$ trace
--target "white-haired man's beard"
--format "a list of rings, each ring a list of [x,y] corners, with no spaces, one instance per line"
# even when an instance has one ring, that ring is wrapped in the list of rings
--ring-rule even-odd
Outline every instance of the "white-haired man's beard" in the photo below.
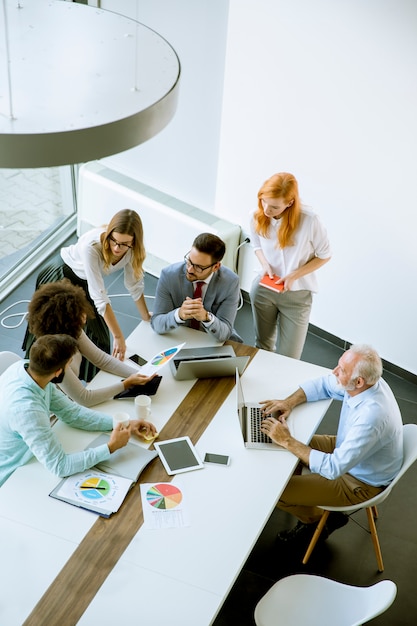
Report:
[[[342,390],[347,391],[351,391],[355,390],[356,386],[354,380],[356,379],[352,378],[346,385],[341,384],[339,380],[337,382],[338,385]]]

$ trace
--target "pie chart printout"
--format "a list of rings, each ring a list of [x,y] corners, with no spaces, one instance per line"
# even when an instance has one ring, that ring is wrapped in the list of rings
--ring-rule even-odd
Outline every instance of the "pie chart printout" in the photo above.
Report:
[[[111,489],[109,482],[101,477],[95,476],[91,476],[82,482],[79,486],[80,491],[83,497],[93,500],[97,500],[106,497],[109,493]]]
[[[153,507],[157,509],[164,510],[174,509],[176,507],[182,502],[182,493],[178,487],[168,483],[161,483],[150,486],[146,494],[147,502]]]
[[[178,350],[179,349],[175,347],[167,350],[155,356],[151,361],[151,365],[158,366],[160,366],[164,364],[169,361],[172,357]]]

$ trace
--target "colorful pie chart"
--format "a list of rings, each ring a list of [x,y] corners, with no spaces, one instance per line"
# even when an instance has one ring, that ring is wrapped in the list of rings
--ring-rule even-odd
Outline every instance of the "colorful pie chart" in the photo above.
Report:
[[[175,347],[167,350],[159,354],[152,359],[151,364],[155,366],[159,366],[165,363],[171,359],[174,354],[179,350]]]
[[[101,499],[108,495],[110,491],[111,487],[107,481],[100,477],[95,476],[91,476],[82,482],[78,487],[83,497],[93,500]]]
[[[149,488],[146,494],[147,502],[153,507],[162,510],[172,509],[178,506],[182,500],[182,493],[177,487],[169,483],[159,483],[161,484],[156,484]]]

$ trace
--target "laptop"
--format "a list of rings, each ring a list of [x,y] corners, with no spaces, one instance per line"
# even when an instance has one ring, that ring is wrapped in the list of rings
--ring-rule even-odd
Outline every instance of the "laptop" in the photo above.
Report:
[[[170,367],[173,375],[176,380],[189,380],[193,379],[231,376],[235,376],[236,370],[242,374],[250,359],[250,356],[236,356],[232,346],[218,346],[216,347],[211,347],[183,349],[171,360]]]
[[[261,449],[277,451],[282,451],[286,449],[275,443],[265,434],[260,429],[261,423],[265,416],[261,413],[262,406],[257,403],[245,403],[239,372],[236,369],[237,412],[242,433],[244,444],[246,448],[255,449]]]

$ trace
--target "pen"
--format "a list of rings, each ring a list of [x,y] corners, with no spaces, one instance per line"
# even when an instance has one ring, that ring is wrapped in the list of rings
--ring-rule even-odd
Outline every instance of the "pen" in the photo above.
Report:
[[[102,487],[96,486],[90,485],[92,486],[82,485],[81,484],[80,489],[87,489],[104,490],[108,488],[106,487]]]

